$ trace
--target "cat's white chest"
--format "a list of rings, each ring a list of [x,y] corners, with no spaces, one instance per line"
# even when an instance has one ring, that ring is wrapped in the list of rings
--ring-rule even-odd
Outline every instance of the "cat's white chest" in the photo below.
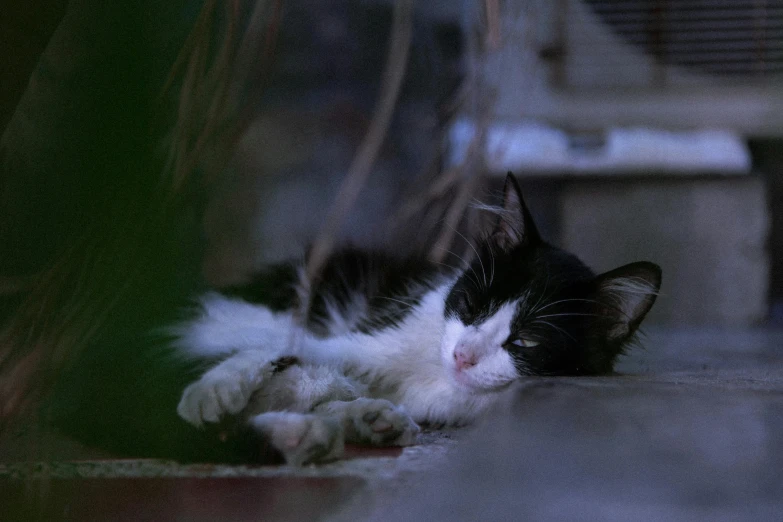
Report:
[[[352,375],[365,383],[374,398],[383,398],[400,405],[418,422],[455,424],[469,422],[490,403],[490,397],[470,391],[456,382],[443,362],[440,348],[444,331],[444,298],[448,287],[443,287],[425,294],[420,303],[400,325],[369,334],[347,334],[324,339],[312,339],[304,355],[315,362],[332,363],[343,363]]]
[[[472,421],[491,404],[494,394],[479,394],[461,387],[445,375],[413,375],[403,380],[395,391],[384,397],[404,407],[409,414],[419,423],[446,424],[464,424]]]
[[[445,290],[441,289],[426,295],[417,311],[400,328],[390,329],[368,340],[368,355],[376,349],[385,355],[378,358],[366,357],[363,362],[382,361],[374,370],[367,373],[372,379],[368,384],[378,398],[384,398],[402,406],[417,422],[430,423],[462,424],[470,422],[492,402],[493,394],[480,393],[459,384],[449,372],[450,368],[444,364],[440,348],[443,336],[445,323],[443,310]]]

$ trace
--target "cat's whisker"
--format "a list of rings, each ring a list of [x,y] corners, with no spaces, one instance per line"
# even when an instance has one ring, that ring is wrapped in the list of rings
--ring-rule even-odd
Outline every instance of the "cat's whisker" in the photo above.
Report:
[[[603,304],[596,300],[591,299],[577,298],[571,298],[559,300],[549,303],[542,307],[538,309],[534,309],[531,313],[537,313],[542,311],[552,306],[559,304],[570,302],[585,302],[597,304]]]
[[[544,298],[550,280],[550,275],[548,271],[547,273],[547,277],[545,283],[544,289],[539,297],[538,301],[536,303],[532,308],[532,309],[531,313],[535,313],[539,311],[538,307],[541,303]]]
[[[491,265],[490,286],[491,286],[494,281],[495,273],[495,259],[494,255],[493,248],[489,248],[490,257],[491,261]]]
[[[558,314],[550,314],[536,317],[537,319],[546,318],[556,317],[573,316],[582,316],[601,317],[601,314],[585,313],[560,313]]]
[[[435,262],[435,264],[443,266],[450,268],[456,272],[459,273],[465,273],[467,276],[467,273],[464,268],[459,268],[449,264],[441,262]],[[477,279],[473,277],[470,277],[471,281],[475,284],[477,288],[481,288]],[[475,271],[472,272],[475,274]]]
[[[477,272],[473,269],[472,264],[468,262],[462,257],[452,251],[445,248],[440,249],[451,254],[459,259],[465,263],[466,267],[472,271],[476,278],[475,282],[477,287],[477,288],[481,289],[481,287]]]
[[[416,305],[417,301],[414,300],[406,301],[399,299],[383,296],[375,296],[376,299],[382,299],[391,301],[399,303],[404,305],[410,308]]]
[[[572,340],[576,342],[577,340],[570,334],[562,328],[555,325],[547,321],[542,320],[538,317],[536,320],[531,323],[540,323],[548,326],[558,331],[572,339]]]
[[[404,309],[388,310],[381,312],[379,312],[377,317],[380,319],[386,319],[394,321],[397,321],[397,319],[402,319],[408,315],[411,312],[412,308],[408,308]]]
[[[460,260],[464,263],[466,268],[470,266],[470,262],[469,262],[463,257],[454,252],[453,251],[446,248],[440,247],[436,247],[436,248],[452,255]]]
[[[434,264],[435,264],[449,268],[455,271],[456,272],[460,272],[464,270],[462,269],[450,264],[442,262],[434,262]]]
[[[476,259],[479,261],[482,271],[484,285],[484,289],[488,287],[485,268],[481,259],[479,253],[471,241],[470,241],[452,225],[448,225],[453,231],[463,239],[474,252],[476,255]]]
[[[569,302],[583,302],[590,303],[609,308],[613,311],[622,315],[629,319],[631,316],[627,312],[623,310],[621,306],[614,305],[605,301],[600,301],[592,299],[578,298],[573,298],[569,299],[563,299],[548,304],[537,310],[532,311],[531,315],[542,311],[554,305]],[[594,314],[594,316],[598,317],[602,316],[599,314]]]

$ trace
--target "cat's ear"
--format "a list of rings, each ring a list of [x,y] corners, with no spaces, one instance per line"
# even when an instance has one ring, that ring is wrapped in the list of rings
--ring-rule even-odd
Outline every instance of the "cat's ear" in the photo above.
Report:
[[[509,171],[505,181],[503,196],[503,209],[500,213],[494,230],[491,237],[494,242],[503,250],[509,250],[518,246],[529,245],[540,242],[540,237],[528,208],[525,203],[518,184],[514,176]]]
[[[600,275],[596,279],[596,299],[601,305],[601,320],[596,322],[605,340],[613,344],[617,343],[621,344],[629,340],[653,305],[659,292],[662,275],[659,265],[648,262],[635,262],[615,269]]]

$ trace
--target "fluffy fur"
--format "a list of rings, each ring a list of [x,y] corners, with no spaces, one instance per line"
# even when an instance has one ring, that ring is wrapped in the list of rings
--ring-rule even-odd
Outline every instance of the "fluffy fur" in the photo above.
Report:
[[[528,375],[567,375],[607,373],[653,304],[660,284],[660,268],[649,262],[634,263],[598,276],[574,256],[544,242],[540,237],[514,178],[509,175],[495,229],[475,247],[476,257],[465,269],[445,271],[421,260],[399,260],[380,254],[347,249],[335,254],[317,280],[305,280],[303,268],[294,264],[270,267],[245,286],[207,293],[199,301],[194,318],[171,328],[178,351],[187,358],[215,361],[205,373],[185,389],[177,410],[181,417],[196,427],[234,417],[241,427],[276,447],[288,462],[300,464],[339,457],[343,441],[373,445],[412,444],[420,424],[462,424],[472,421],[513,381]]]

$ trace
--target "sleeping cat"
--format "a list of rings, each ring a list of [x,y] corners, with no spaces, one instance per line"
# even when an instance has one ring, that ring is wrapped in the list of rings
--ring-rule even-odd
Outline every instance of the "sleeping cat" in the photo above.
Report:
[[[374,445],[409,445],[415,442],[419,424],[458,425],[473,421],[515,380],[536,375],[591,375],[611,372],[615,358],[625,350],[656,298],[662,275],[657,264],[636,262],[597,276],[573,255],[542,241],[514,177],[508,174],[494,230],[474,247],[476,257],[462,269],[346,248],[334,254],[316,279],[307,280],[303,264],[274,265],[260,272],[249,284],[208,293],[201,298],[193,318],[172,328],[176,349],[187,358],[210,362],[210,368],[184,390],[177,411],[182,418],[195,426],[214,425],[233,418],[236,433],[249,435],[252,444],[268,444],[293,465],[339,459],[345,442]]]

